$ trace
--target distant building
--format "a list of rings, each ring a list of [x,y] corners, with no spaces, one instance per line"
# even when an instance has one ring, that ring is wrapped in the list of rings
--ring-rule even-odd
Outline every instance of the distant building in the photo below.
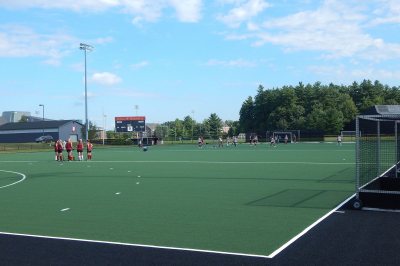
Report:
[[[23,120],[22,122],[29,122],[48,121],[53,121],[53,120],[41,117],[33,116],[31,116],[30,112],[24,111],[6,111],[2,113],[2,116],[0,116],[0,125],[2,125],[6,123],[14,123],[21,122],[21,120]]]
[[[155,131],[157,127],[158,125],[159,127],[159,123],[146,123],[146,132],[148,136],[153,136]]]
[[[7,123],[14,122],[19,122],[24,115],[26,117],[31,116],[31,113],[26,111],[5,111],[2,113],[2,117]]]
[[[226,125],[223,126],[221,131],[226,134],[229,132],[230,127]]]
[[[56,120],[52,121],[25,122],[11,123],[7,123],[0,126],[0,143],[17,143],[34,142],[36,138],[44,135],[48,135],[52,136],[54,140],[60,139],[65,140],[71,138],[72,141],[76,142],[77,140],[82,138],[82,129],[83,125],[77,121],[73,120]]]

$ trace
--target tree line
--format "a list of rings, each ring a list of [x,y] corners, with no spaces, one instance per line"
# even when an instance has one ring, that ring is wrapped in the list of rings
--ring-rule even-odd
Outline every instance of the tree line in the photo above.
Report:
[[[189,140],[196,139],[200,136],[209,139],[216,139],[221,136],[227,137],[227,135],[231,136],[239,134],[239,122],[230,120],[224,121],[215,113],[211,113],[209,117],[205,119],[201,122],[196,122],[191,116],[186,116],[183,120],[177,119],[173,121],[169,121],[157,126],[155,130],[154,135],[159,138],[165,139],[167,138],[171,140]],[[227,132],[223,132],[223,128],[225,125],[228,129]]]
[[[243,103],[239,112],[239,121],[223,121],[215,112],[203,121],[197,122],[188,115],[182,120],[168,121],[156,127],[155,137],[179,140],[196,138],[200,136],[207,138],[214,138],[238,135],[240,133],[260,133],[277,130],[317,130],[329,134],[338,134],[341,130],[352,126],[355,117],[375,105],[391,105],[400,104],[400,87],[384,85],[378,81],[364,80],[360,83],[354,82],[350,85],[336,85],[332,83],[324,86],[320,81],[313,84],[306,84],[300,83],[296,86],[288,86],[266,89],[260,84],[255,97],[249,96]],[[229,131],[221,134],[223,126],[229,127]]]
[[[239,112],[239,121],[230,120],[224,121],[215,113],[211,113],[209,117],[201,122],[197,122],[188,115],[182,120],[177,118],[173,121],[169,121],[157,126],[154,133],[155,137],[179,140],[186,139],[193,139],[199,136],[216,139],[220,136],[233,136],[242,133],[248,133],[252,132],[259,133],[276,130],[319,130],[327,134],[337,134],[343,129],[354,121],[355,117],[375,105],[393,105],[400,104],[400,87],[384,85],[378,81],[365,80],[360,83],[354,82],[350,86],[333,84],[323,85],[319,82],[305,85],[301,82],[296,86],[284,86],[279,88],[266,89],[260,84],[255,97],[249,96],[243,103]],[[89,137],[94,139],[98,130],[94,124],[89,122]],[[125,137],[111,132],[106,133],[112,137],[118,138]],[[19,122],[27,122],[27,117],[23,116]],[[226,132],[221,131],[225,125],[230,130]]]
[[[325,132],[325,134],[337,134],[344,128],[354,121],[355,117],[375,105],[400,104],[400,94],[399,87],[392,87],[382,84],[378,81],[372,82],[369,80],[365,80],[360,83],[355,82],[349,86],[329,84],[330,85],[323,85],[319,82],[305,85],[301,82],[296,86],[284,86],[280,88],[266,89],[260,85],[254,97],[249,96],[243,103],[240,110],[239,127],[240,132],[264,132],[268,130],[288,130],[292,129],[305,130],[320,130]]]

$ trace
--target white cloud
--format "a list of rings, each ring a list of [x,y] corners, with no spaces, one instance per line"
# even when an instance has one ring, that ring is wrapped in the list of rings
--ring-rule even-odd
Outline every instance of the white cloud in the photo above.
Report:
[[[382,82],[387,82],[391,83],[400,79],[400,70],[390,70],[376,67],[372,66],[358,66],[360,67],[341,65],[336,65],[332,66],[320,65],[318,66],[314,65],[309,67],[308,66],[308,71],[320,77],[320,79],[325,80],[329,79],[328,82],[352,83],[355,80],[361,80],[365,79],[374,80],[379,80]]]
[[[227,60],[222,60],[210,59],[203,65],[210,66],[214,66],[233,67],[237,67],[241,68],[248,67],[256,67],[257,65],[257,63],[253,61],[243,60],[245,59]]]
[[[132,15],[132,23],[139,25],[143,22],[155,22],[161,17],[164,10],[169,8],[173,8],[179,21],[184,22],[196,22],[201,19],[202,0],[187,0],[183,1],[177,0],[97,0],[83,0],[79,1],[63,0],[32,0],[28,1],[24,0],[18,0],[12,1],[4,0],[0,0],[0,7],[16,9],[38,8],[45,9],[60,9],[69,10],[75,12],[100,12],[113,9]]]
[[[105,44],[113,42],[113,38],[109,36],[109,37],[98,38],[93,40],[89,41],[89,43],[94,44]]]
[[[363,13],[364,9],[354,6],[355,1],[347,2],[335,0],[325,0],[321,6],[315,10],[303,11],[283,17],[269,19],[260,25],[252,24],[248,28],[246,33],[232,33],[227,35],[226,38],[232,40],[253,40],[253,46],[262,46],[266,44],[271,44],[280,46],[287,51],[318,51],[323,53],[322,58],[356,57],[362,59],[378,61],[387,59],[400,57],[400,44],[392,43],[386,43],[383,39],[375,38],[366,32],[364,27],[370,19],[369,14]]]
[[[120,7],[124,12],[133,15],[132,24],[140,24],[142,21],[147,22],[155,22],[161,17],[162,13],[162,9],[165,8],[165,1],[161,0],[154,0],[150,1],[142,0],[121,0]]]
[[[100,73],[95,73],[91,76],[90,81],[93,81],[91,82],[106,86],[112,86],[117,84],[121,82],[122,80],[120,77],[112,73],[108,72],[98,72]]]
[[[0,57],[39,57],[43,58],[43,63],[56,66],[60,65],[63,58],[72,52],[78,50],[80,41],[78,38],[67,34],[58,32],[50,34],[37,33],[32,29],[28,27],[19,25],[0,25]],[[112,41],[112,37],[105,37],[92,40],[88,43],[99,44],[104,44]]]
[[[397,0],[378,0],[379,7],[373,12],[378,16],[376,18],[371,21],[371,25],[375,25],[375,26],[383,24],[399,24],[400,22],[400,2]]]
[[[22,0],[16,0],[12,1],[4,0],[0,0],[0,6],[11,8],[32,8],[55,9],[64,9],[76,11],[92,10],[93,11],[101,11],[113,7],[118,6],[120,1],[118,0],[83,0],[79,1],[63,0],[51,1],[53,0],[28,0],[30,1]]]
[[[232,9],[225,15],[219,15],[218,18],[221,21],[231,27],[237,27],[241,25],[241,23],[248,21],[257,16],[267,8],[271,6],[270,4],[263,0],[250,0],[246,2],[236,2],[236,7]]]
[[[134,69],[138,69],[143,68],[149,65],[149,62],[147,61],[142,61],[131,65],[132,68]]]
[[[114,89],[107,91],[112,94],[109,95],[112,96],[129,97],[138,98],[158,98],[162,95],[156,93],[146,92],[139,91],[135,89],[117,88],[112,88]]]
[[[44,57],[44,63],[55,65],[59,65],[62,58],[67,55],[78,42],[75,37],[63,33],[47,34],[39,34],[27,27],[11,25],[0,26],[0,57]]]
[[[179,20],[183,22],[198,22],[201,18],[202,1],[200,0],[184,0],[186,1],[178,0],[170,0],[170,3],[173,8],[175,8],[176,13]]]

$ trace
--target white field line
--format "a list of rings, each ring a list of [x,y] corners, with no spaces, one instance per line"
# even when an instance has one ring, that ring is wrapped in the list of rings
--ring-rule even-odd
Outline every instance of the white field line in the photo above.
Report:
[[[217,152],[227,150],[225,151],[234,152],[252,152],[250,153],[257,152],[263,152],[267,151],[280,152],[310,152],[308,151],[315,152],[322,152],[320,151],[326,152],[322,150],[280,150],[275,148],[267,149],[268,150],[260,149],[244,150],[232,148],[217,148],[215,149],[201,149],[181,150],[154,150],[157,152],[198,152],[211,151],[215,151]],[[132,153],[132,150],[115,150],[111,151],[107,151],[107,152],[118,153]],[[330,152],[344,152],[342,151],[351,152],[355,152],[355,150],[353,149],[339,149],[337,150],[333,150]],[[137,150],[138,153],[141,150]]]
[[[361,191],[366,191],[363,188],[367,186],[372,183],[379,178],[383,177],[383,176],[389,172],[395,167],[396,167],[396,164],[394,164],[394,165],[390,167],[390,168],[380,175],[376,177],[367,183],[358,188]]]
[[[36,163],[39,161],[0,161],[0,163]]]
[[[68,163],[77,163],[81,164],[86,162],[87,163],[183,163],[206,164],[293,164],[316,165],[354,165],[354,162],[312,162],[275,162],[267,161],[263,162],[239,161],[189,161],[185,160],[179,161],[145,161],[141,160],[141,161],[134,160],[128,161],[129,160],[119,161],[98,161],[95,160],[91,161],[72,161]],[[37,161],[0,161],[0,163],[7,163],[9,162],[16,163],[39,162]]]
[[[0,232],[0,234],[6,235],[17,236],[31,237],[49,239],[75,241],[94,243],[107,244],[140,247],[153,248],[162,249],[177,250],[184,251],[188,251],[208,253],[219,254],[231,255],[242,256],[254,257],[265,258],[270,258],[269,256],[252,254],[238,253],[227,252],[207,250],[197,249],[186,248],[182,248],[163,246],[149,245],[118,242],[103,241],[95,240],[81,239],[73,238],[57,237],[38,235],[26,234],[14,233],[4,232]]]
[[[200,252],[231,255],[255,257],[266,258],[273,258],[294,242],[305,234],[337,210],[351,199],[355,195],[352,195],[342,203],[309,226],[300,233],[291,239],[279,248],[267,256],[251,254],[240,253],[224,252],[208,250],[184,248],[161,246],[137,244],[118,242],[102,241],[82,239],[70,238],[56,237],[37,235],[23,234],[3,232],[0,232],[0,234],[32,237],[63,240],[78,241],[97,243],[112,244],[129,246],[144,247],[164,249],[178,250]],[[222,164],[299,164],[322,165],[349,165],[355,163],[337,163],[305,162],[226,162],[204,161],[90,161],[90,163],[109,163],[113,162],[118,163],[179,163]],[[23,176],[23,179],[4,187],[10,186],[23,181],[27,177],[20,173],[8,171],[3,171],[19,174]],[[14,161],[18,163],[23,161]]]
[[[373,208],[363,207],[362,210],[371,211],[385,212],[389,212],[400,213],[400,210],[391,209],[387,209]]]
[[[227,252],[208,250],[196,249],[186,248],[182,248],[163,246],[149,245],[118,242],[105,241],[82,239],[75,238],[57,237],[39,235],[25,234],[5,232],[0,232],[0,234],[6,235],[17,236],[30,237],[59,240],[76,241],[94,243],[107,244],[128,246],[139,247],[173,250],[187,251],[208,253],[217,254],[231,255],[240,256],[255,257],[272,259],[282,251],[289,246],[298,239],[333,213],[350,200],[355,194],[352,195],[342,203],[312,224],[279,248],[269,255],[262,255],[239,253]]]
[[[335,213],[338,213],[345,214],[345,211],[335,211]]]
[[[304,235],[314,227],[316,226],[328,217],[333,213],[335,212],[345,204],[352,198],[356,195],[354,194],[340,204],[334,209],[329,212],[320,218],[297,235],[291,239],[286,243],[269,255],[268,257],[271,258],[275,257],[277,255],[293,243]]]
[[[353,165],[356,163],[352,162],[345,162],[347,163],[341,162],[301,162],[303,161],[295,162],[276,162],[266,161],[262,162],[240,161],[185,161],[187,160],[179,161],[142,161],[144,160],[139,161],[135,160],[129,161],[126,160],[122,161],[94,161],[96,160],[88,162],[89,163],[184,163],[205,164],[295,164],[316,165]],[[75,163],[81,163],[83,162],[79,162],[75,161]]]
[[[22,179],[19,180],[13,183],[3,186],[0,187],[0,189],[12,186],[25,180],[26,179],[26,175],[25,175],[21,173],[11,171],[1,170],[0,171],[2,172],[11,173],[22,176]]]

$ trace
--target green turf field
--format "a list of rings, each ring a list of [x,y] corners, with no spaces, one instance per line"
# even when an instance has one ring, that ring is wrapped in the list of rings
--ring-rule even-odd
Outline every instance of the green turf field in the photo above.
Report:
[[[283,144],[275,148],[263,144],[255,147],[244,144],[237,147],[225,147],[221,149],[210,147],[200,149],[193,145],[168,145],[150,147],[146,153],[135,147],[121,147],[94,150],[93,161],[59,163],[54,160],[54,151],[22,153],[0,153],[0,213],[0,231],[16,233],[106,241],[196,249],[263,255],[268,255],[354,193],[354,144],[346,144],[339,147],[334,144],[323,143],[319,144]],[[26,175],[26,180],[7,187],[24,177],[18,173]]]

